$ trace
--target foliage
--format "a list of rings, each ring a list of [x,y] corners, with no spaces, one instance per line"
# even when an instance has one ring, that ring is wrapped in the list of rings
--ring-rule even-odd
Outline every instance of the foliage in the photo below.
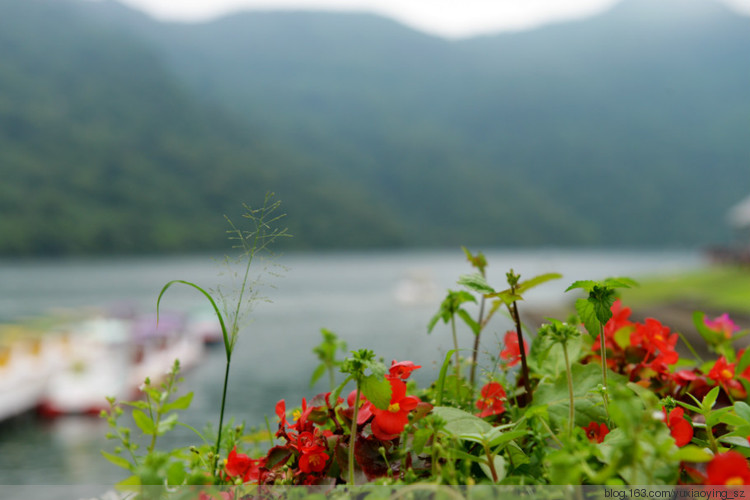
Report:
[[[177,367],[160,389],[145,386],[145,400],[132,403],[135,426],[150,444],[140,456],[131,429],[118,423],[123,411],[114,401],[108,418],[120,448],[103,456],[133,473],[130,483],[170,486],[206,482],[234,488],[235,498],[265,494],[273,486],[316,486],[319,492],[336,493],[336,486],[379,485],[394,487],[449,485],[675,485],[750,485],[750,405],[750,357],[745,350],[735,351],[734,343],[741,333],[729,317],[705,318],[699,314],[699,330],[716,352],[718,360],[682,358],[675,350],[680,336],[654,318],[634,323],[629,309],[611,295],[616,286],[633,285],[632,279],[618,278],[597,282],[580,280],[570,286],[590,292],[586,302],[592,304],[592,321],[597,321],[598,335],[583,335],[584,324],[575,316],[564,322],[552,318],[539,329],[530,346],[502,359],[476,386],[456,373],[457,386],[446,381],[453,351],[447,353],[436,383],[421,389],[408,380],[421,366],[411,361],[392,361],[388,367],[370,349],[358,349],[341,362],[334,360],[341,343],[334,334],[324,331],[324,341],[315,351],[327,369],[337,365],[344,379],[333,390],[303,401],[290,412],[284,399],[274,407],[279,424],[268,448],[247,448],[243,425],[226,435],[224,449],[231,450],[216,469],[216,449],[206,444],[189,449],[157,450],[155,439],[178,424],[177,412],[189,406],[190,394],[173,399]],[[511,306],[521,297],[517,294],[557,276],[546,275],[523,282],[511,271],[508,290],[498,292],[477,276],[460,278],[464,287]],[[455,317],[462,301],[444,301],[436,320]],[[528,372],[517,372],[512,366],[525,353]],[[602,380],[602,352],[606,352],[606,379]]]

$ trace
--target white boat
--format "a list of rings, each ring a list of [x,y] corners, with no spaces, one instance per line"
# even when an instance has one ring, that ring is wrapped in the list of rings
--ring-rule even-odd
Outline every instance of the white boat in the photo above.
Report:
[[[397,301],[402,304],[407,305],[421,305],[432,304],[440,299],[440,290],[433,278],[431,274],[428,270],[413,270],[400,280],[396,286],[394,294]]]
[[[0,421],[2,421],[35,409],[40,402],[48,382],[58,365],[54,355],[55,348],[48,340],[34,332],[19,326],[11,326],[2,328],[2,344],[0,344]]]
[[[128,376],[131,369],[132,351],[130,344],[130,327],[128,321],[111,318],[95,318],[73,324],[50,335],[61,339],[58,346],[60,359],[64,361],[47,383],[39,407],[40,413],[46,416],[52,416],[66,414],[97,414],[108,407],[107,397],[111,396],[120,399],[131,397],[131,389],[128,384]]]
[[[0,336],[4,343],[0,345],[0,420],[37,408],[43,416],[54,416],[72,414],[98,414],[109,407],[107,397],[113,397],[120,401],[137,399],[143,395],[139,389],[147,377],[155,385],[160,383],[178,358],[183,371],[195,366],[201,359],[204,349],[204,339],[189,330],[182,316],[162,314],[157,328],[156,316],[140,316],[121,318],[101,316],[59,325],[41,334],[31,337],[25,333]]]

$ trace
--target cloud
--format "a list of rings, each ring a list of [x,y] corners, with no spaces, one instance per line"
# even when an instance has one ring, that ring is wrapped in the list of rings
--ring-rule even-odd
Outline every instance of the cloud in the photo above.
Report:
[[[390,17],[416,29],[442,36],[453,38],[501,31],[525,29],[547,23],[593,15],[610,7],[619,0],[463,0],[459,2],[455,0],[178,0],[120,0],[126,4],[164,20],[196,21],[216,17],[240,10],[255,9],[300,9],[372,12]],[[750,14],[750,0],[722,0],[737,11]]]

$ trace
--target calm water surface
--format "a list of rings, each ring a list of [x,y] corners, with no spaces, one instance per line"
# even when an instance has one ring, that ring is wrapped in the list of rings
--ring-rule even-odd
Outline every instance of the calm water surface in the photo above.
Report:
[[[273,267],[259,263],[258,270],[265,269],[260,279],[270,285],[258,288],[261,297],[243,329],[233,359],[228,401],[229,418],[261,425],[267,415],[274,423],[273,404],[284,397],[289,407],[298,405],[301,399],[327,390],[323,381],[310,389],[309,378],[318,361],[310,350],[319,343],[321,327],[336,332],[353,349],[368,347],[388,361],[409,359],[425,367],[414,374],[420,384],[429,384],[451,343],[449,331],[440,325],[428,336],[425,325],[437,309],[445,289],[454,288],[457,278],[472,271],[460,250],[447,252],[422,252],[295,254],[277,258]],[[232,299],[232,270],[209,256],[122,258],[50,261],[42,260],[0,261],[0,322],[67,310],[131,307],[153,313],[158,292],[169,279],[184,279],[215,290],[220,284],[228,298]],[[105,441],[106,425],[94,417],[70,417],[46,420],[32,414],[0,424],[0,484],[112,484],[126,475],[101,457],[98,450],[112,450],[113,443]],[[525,277],[555,271],[565,276],[528,293],[524,306],[533,308],[559,304],[564,290],[572,281],[619,275],[637,276],[691,269],[704,265],[699,253],[680,251],[628,251],[517,250],[485,252],[489,260],[488,275],[490,283],[501,289],[509,267]],[[186,374],[185,388],[196,392],[193,404],[182,420],[199,427],[217,420],[224,360],[222,348],[208,352],[202,364]],[[169,289],[162,307],[180,312],[203,306],[205,299],[188,287]],[[435,293],[420,302],[406,304],[398,300],[400,287],[414,282],[434,284]],[[496,352],[498,339],[509,325],[502,320],[490,325],[489,333],[483,337],[483,351]],[[191,444],[192,435],[178,433],[173,443]]]

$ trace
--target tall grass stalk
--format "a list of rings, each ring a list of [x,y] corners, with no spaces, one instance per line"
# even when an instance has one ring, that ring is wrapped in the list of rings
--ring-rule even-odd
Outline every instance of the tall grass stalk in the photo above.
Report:
[[[230,219],[226,217],[230,227],[228,231],[230,241],[235,242],[234,247],[242,251],[240,259],[246,261],[235,304],[231,307],[224,299],[224,314],[210,293],[195,283],[183,280],[172,280],[163,287],[157,300],[157,323],[160,303],[165,292],[173,285],[179,283],[192,287],[204,295],[213,308],[219,322],[222,333],[226,361],[218,428],[214,454],[213,469],[214,476],[218,474],[217,468],[221,447],[221,441],[232,355],[237,341],[241,320],[252,308],[254,301],[258,299],[257,282],[250,282],[250,269],[256,257],[265,250],[279,237],[288,237],[287,229],[278,229],[277,224],[286,214],[275,214],[281,201],[273,201],[273,194],[267,194],[262,207],[257,209],[244,205],[246,211],[242,218],[248,219],[251,229],[243,230],[234,225]],[[219,288],[218,293],[222,299],[226,298]],[[225,317],[229,317],[231,321],[228,328]]]

